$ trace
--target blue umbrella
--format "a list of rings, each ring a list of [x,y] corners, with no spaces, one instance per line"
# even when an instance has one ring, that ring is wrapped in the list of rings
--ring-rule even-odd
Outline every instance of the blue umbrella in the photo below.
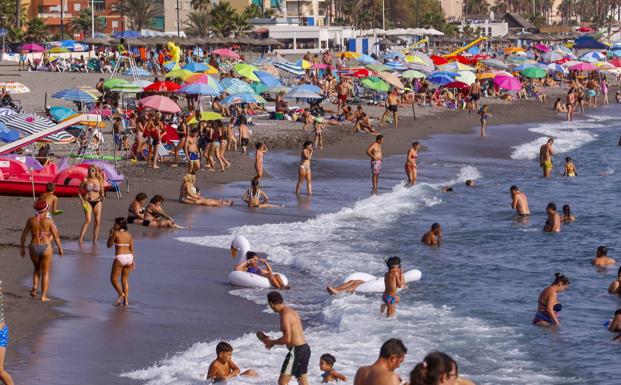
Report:
[[[592,63],[604,60],[606,56],[603,54],[597,51],[593,51],[587,53],[580,57],[580,60]]]
[[[163,67],[168,71],[172,71],[173,69],[177,64],[177,62],[171,61],[170,61],[163,65]]]
[[[182,87],[178,92],[181,93],[193,95],[213,96],[217,96],[221,93],[209,85],[204,83],[198,83],[194,83],[188,84]]]
[[[513,71],[521,71],[527,68],[533,67],[537,67],[537,65],[530,63],[526,63],[517,66],[513,68]],[[543,65],[545,66],[541,68],[543,68],[547,69],[547,66]]]
[[[436,71],[432,73],[431,76],[439,76],[456,77],[460,75],[460,73],[451,71]]]
[[[200,72],[207,71],[209,68],[205,65],[201,63],[196,62],[192,62],[185,65],[181,68],[188,70],[192,72]]]
[[[55,106],[50,108],[50,115],[57,121],[61,121],[67,118],[76,114],[78,113],[74,110],[70,108],[62,106]]]
[[[452,82],[455,80],[455,76],[450,76],[441,72],[437,72],[439,73],[434,73],[430,75],[427,79],[429,81],[433,83],[434,84],[442,86]]]
[[[51,96],[54,98],[62,99],[71,101],[89,103],[95,100],[94,96],[82,90],[78,89],[66,89],[57,92]]]
[[[297,99],[321,99],[324,98],[320,95],[316,93],[304,88],[300,86],[298,86],[289,91],[284,97],[286,98]]]
[[[386,61],[384,64],[389,67],[393,70],[398,71],[404,71],[410,68],[404,63],[399,62],[395,61]]]
[[[221,80],[220,84],[221,83],[227,93],[231,94],[242,93],[249,93],[254,94],[254,92],[248,83],[236,78],[226,78]]]
[[[322,92],[321,88],[315,85],[311,84],[303,84],[294,88],[294,89],[301,90],[306,90],[312,92],[312,93],[321,94]]]
[[[141,34],[140,33],[136,31],[127,30],[125,31],[116,33],[112,35],[115,38],[137,38],[141,36]]]
[[[305,74],[305,70],[300,66],[293,64],[286,62],[288,63],[274,63],[274,66],[280,69],[289,73],[291,73],[298,76],[301,76]]]
[[[357,61],[364,65],[378,63],[378,61],[370,56],[365,54],[362,54],[361,56],[355,59]]]
[[[262,97],[254,93],[244,92],[235,93],[225,98],[223,101],[224,104],[229,104],[250,103],[259,103],[263,104],[268,103]]]
[[[283,86],[280,80],[273,75],[267,72],[263,71],[254,71],[255,74],[268,89],[274,88],[277,87],[281,87]]]
[[[393,51],[395,52],[389,52],[383,55],[383,58],[387,60],[394,60],[397,58],[402,59],[400,60],[405,60],[405,55],[402,53],[398,51]]]
[[[133,70],[131,69],[126,70],[123,74],[125,76],[135,76],[133,75],[140,77],[147,77],[152,76],[151,72],[143,68],[137,67],[136,66]]]
[[[17,140],[18,140],[20,135],[18,131],[7,128],[5,124],[0,122],[0,141],[7,143],[13,142]]]
[[[554,72],[565,74],[569,72],[568,71],[566,68],[559,64],[555,63],[551,63],[546,66],[549,71]]]

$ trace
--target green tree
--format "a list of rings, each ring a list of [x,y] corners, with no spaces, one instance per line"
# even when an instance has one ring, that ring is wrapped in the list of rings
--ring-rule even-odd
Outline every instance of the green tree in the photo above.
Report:
[[[20,28],[10,28],[8,30],[6,38],[8,42],[16,42],[14,43],[22,42],[24,39],[24,31]]]
[[[235,20],[236,12],[227,1],[222,1],[212,8],[210,12],[212,29],[215,33],[221,36],[227,37],[236,29],[234,24]]]
[[[11,27],[16,25],[17,13],[18,5],[19,3],[20,17],[20,25],[26,24],[27,20],[27,11],[26,6],[23,6],[19,0],[0,0],[0,15],[4,16],[0,21],[1,27],[8,29]]]
[[[191,5],[194,10],[209,10],[211,4],[211,0],[191,0]]]
[[[233,18],[234,30],[235,36],[242,36],[247,35],[248,32],[252,31],[253,27],[249,22],[249,18],[243,14],[237,14]]]
[[[256,18],[260,18],[263,16],[263,12],[262,8],[255,4],[251,4],[245,8],[242,13],[242,15],[243,15],[249,19]]]
[[[50,38],[47,26],[45,23],[43,18],[32,18],[27,22],[26,27],[26,32],[24,38],[24,40],[32,42],[46,42]]]
[[[209,35],[210,17],[209,13],[205,10],[196,10],[198,11],[193,11],[188,14],[188,18],[185,24],[185,28],[184,29],[187,34],[193,36],[205,37]]]
[[[82,33],[85,35],[91,35],[92,25],[91,26],[92,19],[92,15],[91,8],[87,8],[81,10],[79,14],[74,17],[71,22],[71,27],[74,32]],[[106,24],[106,19],[101,17],[95,17],[95,32],[104,32]]]
[[[147,27],[153,18],[162,15],[163,12],[162,3],[156,0],[123,0],[122,2],[114,4],[112,7],[112,11],[118,14],[122,14],[130,20],[130,24],[132,29],[139,32],[144,28]]]
[[[467,0],[465,3],[464,8],[468,15],[476,15],[478,16],[483,15],[487,16],[489,12],[489,6],[486,0]]]

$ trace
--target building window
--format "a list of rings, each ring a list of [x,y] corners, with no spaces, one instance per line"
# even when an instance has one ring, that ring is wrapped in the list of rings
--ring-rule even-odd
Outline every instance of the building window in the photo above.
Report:
[[[103,0],[93,0],[93,3],[95,12],[102,12],[106,10],[105,1]]]
[[[111,23],[112,28],[115,29],[119,27],[119,22],[116,20],[112,20]]]
[[[79,12],[81,9],[81,4],[79,3],[74,3],[74,11],[75,11]]]

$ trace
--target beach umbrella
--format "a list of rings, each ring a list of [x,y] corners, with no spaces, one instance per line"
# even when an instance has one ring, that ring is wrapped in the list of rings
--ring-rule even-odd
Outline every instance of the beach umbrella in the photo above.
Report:
[[[583,62],[585,63],[579,63],[569,67],[570,71],[592,71],[597,70],[597,68],[594,64]]]
[[[390,73],[384,72],[379,72],[377,76],[392,86],[398,89],[404,89],[404,86],[400,79],[395,75]]]
[[[525,56],[521,55],[512,55],[508,57],[507,56],[506,61],[514,63],[523,63],[529,59]]]
[[[56,124],[44,117],[34,114],[18,114],[1,118],[0,119],[8,128],[17,130],[27,136],[35,134],[43,130],[53,127]],[[54,142],[67,143],[74,141],[75,137],[64,131],[59,132],[46,136],[46,138]]]
[[[449,63],[449,61],[444,57],[436,55],[431,55],[430,58],[432,61],[434,65],[439,66]]]
[[[387,71],[391,70],[391,67],[388,66],[383,64],[377,63],[373,63],[375,64],[370,64],[366,65],[367,68],[373,71],[378,72]]]
[[[601,61],[603,62],[598,62],[592,63],[600,70],[614,69],[616,68],[615,65],[612,64],[608,62],[605,62]]]
[[[413,70],[417,70],[428,74],[434,71],[435,67],[435,66],[432,65],[430,66],[422,64],[409,64],[408,67]]]
[[[486,66],[502,70],[508,70],[509,66],[503,62],[497,59],[486,59],[481,61],[481,63],[485,64]]]
[[[254,93],[254,92],[248,83],[236,78],[226,78],[221,80],[221,83],[227,93],[231,94],[242,93]]]
[[[127,31],[118,32],[112,35],[113,37],[118,39],[123,38],[137,38],[141,36],[140,32],[129,30],[125,30]]]
[[[16,130],[9,129],[5,124],[0,122],[0,141],[7,143],[13,142],[19,139],[20,135],[18,131]]]
[[[395,59],[405,60],[405,56],[402,52],[396,51],[391,51],[393,52],[389,52],[383,55],[383,58],[386,60],[397,60]]]
[[[365,68],[362,68],[358,69],[352,69],[350,70],[351,72],[347,74],[343,73],[342,75],[348,75],[352,76],[356,78],[365,78],[371,75],[371,71]]]
[[[561,54],[555,51],[551,51],[545,53],[541,56],[544,62],[548,63],[555,62],[562,59],[563,58]]]
[[[503,52],[504,50],[505,55],[508,55],[514,53],[520,52],[524,52],[524,49],[520,47],[506,47],[508,48],[504,48]]]
[[[254,74],[254,71],[258,70],[258,68],[252,65],[245,63],[237,63],[234,67],[234,72],[238,74],[240,76],[250,80],[257,82],[261,80]]]
[[[449,76],[445,74],[441,73],[435,73],[426,78],[428,79],[427,80],[434,84],[439,85],[441,86],[449,83],[454,81],[455,80],[455,76]]]
[[[532,63],[525,63],[523,64],[518,65],[514,67],[513,67],[512,71],[521,71],[527,68],[537,67],[536,66],[536,65]]]
[[[53,53],[57,54],[62,53],[68,53],[70,52],[67,48],[63,47],[55,47],[48,50],[49,53]]]
[[[93,102],[96,98],[92,95],[82,90],[73,88],[74,89],[65,89],[57,92],[52,95],[52,98],[67,100],[77,102],[89,103]]]
[[[265,104],[268,102],[265,99],[258,95],[253,92],[241,92],[239,93],[235,93],[225,98],[222,102],[226,104],[254,103]]]
[[[370,56],[365,54],[363,54],[356,58],[357,59],[355,60],[364,65],[371,64],[379,64],[379,62],[377,60]]]
[[[139,67],[136,67],[125,70],[123,73],[124,76],[128,76],[128,77],[132,76],[141,77],[148,77],[152,75],[152,74],[149,70]]]
[[[212,50],[212,54],[216,55],[235,59],[239,59],[240,57],[236,52],[228,48],[221,48],[213,51]]]
[[[580,60],[586,62],[592,63],[600,61],[605,60],[606,56],[603,54],[597,51],[593,51],[585,54],[580,57]]]
[[[187,83],[177,92],[191,95],[214,96],[220,95],[219,91],[211,86],[205,83],[195,82],[197,83]]]
[[[429,66],[433,66],[434,64],[430,57],[426,54],[420,51],[411,51],[405,58],[406,62],[411,63],[417,63],[424,64]]]
[[[612,50],[610,51],[609,52],[609,57],[611,57],[616,58],[621,57],[621,50]]]
[[[446,76],[453,77],[459,76],[459,72],[449,71],[436,71],[431,74],[431,75],[440,76]]]
[[[196,83],[201,83],[206,84],[217,90],[217,91],[221,93],[225,91],[225,90],[221,83],[213,77],[209,75],[205,74],[194,74],[185,79],[185,84]]]
[[[495,77],[502,76],[510,77],[514,77],[513,74],[510,73],[506,71],[494,71],[491,73],[493,73]]]
[[[321,94],[322,92],[321,88],[316,85],[312,84],[302,84],[295,87],[297,89],[303,90],[307,90],[314,93]]]
[[[145,93],[146,92],[174,92],[180,89],[182,87],[178,84],[170,81],[160,81],[152,83],[144,88]]]
[[[287,63],[275,63],[274,66],[283,71],[299,76],[301,76],[305,74],[305,70],[300,66],[291,63],[285,62]]]
[[[389,67],[390,67],[390,70],[397,71],[404,71],[410,68],[407,64],[407,63],[396,61],[386,61],[384,64]]]
[[[559,73],[564,74],[568,73],[568,71],[566,68],[559,64],[553,63],[551,63],[547,65],[548,70],[550,71]]]
[[[216,112],[210,111],[205,111],[200,113],[200,117],[197,121],[196,116],[194,116],[186,123],[191,124],[195,124],[199,122],[200,121],[209,121],[222,120],[226,118],[220,114]]]
[[[155,95],[147,97],[140,100],[140,102],[143,106],[148,107],[161,112],[170,113],[176,113],[181,111],[180,107],[171,99],[165,96],[159,95]]]
[[[184,80],[190,76],[194,73],[185,69],[176,69],[166,73],[165,77],[167,78],[176,79],[180,79]]]
[[[295,65],[302,68],[303,69],[309,69],[313,66],[312,65],[309,61],[302,59],[297,61],[296,61]]]
[[[259,66],[260,70],[271,74],[272,75],[276,77],[279,77],[280,73],[278,68],[271,64],[263,64]]]
[[[517,79],[513,77],[503,76],[498,76],[494,78],[494,84],[500,88],[510,91],[519,91],[522,87],[521,83]]]
[[[8,107],[1,107],[0,110],[0,117],[12,115],[14,115],[18,113],[12,109]]]
[[[438,67],[439,70],[444,71],[458,72],[461,71],[474,71],[475,69],[467,65],[463,64],[459,62],[452,62],[445,64]]]
[[[283,97],[291,99],[321,99],[324,98],[320,95],[307,89],[302,88],[298,87],[296,87],[292,89]]]
[[[20,94],[29,93],[30,89],[23,84],[18,82],[0,82],[0,90],[6,90],[7,93],[12,94]]]
[[[390,85],[380,78],[378,77],[369,77],[361,80],[361,84],[366,88],[376,91],[381,92],[388,92],[390,89]]]
[[[137,84],[129,82],[128,82],[121,83],[123,82],[116,84],[114,87],[109,90],[113,92],[124,93],[139,93],[143,91],[143,88]]]
[[[617,58],[613,59],[609,62],[612,64],[616,67],[621,67],[621,59]]]
[[[423,73],[419,71],[415,70],[407,70],[401,74],[402,77],[407,79],[414,78],[421,79],[419,78],[424,78],[426,75]]]
[[[361,55],[360,53],[349,51],[345,51],[347,52],[343,52],[336,54],[336,57],[340,58],[344,57],[350,59],[358,59]]]
[[[42,46],[38,44],[34,43],[25,43],[27,44],[23,44],[20,48],[20,51],[25,52],[23,51],[32,52],[44,52],[45,50],[46,49]]]
[[[455,80],[469,85],[473,84],[476,80],[476,75],[471,71],[461,71],[463,72],[459,72],[459,74],[455,79]]]
[[[181,68],[179,64],[175,61],[168,61],[164,63],[163,66],[168,72],[179,69]]]
[[[192,63],[188,63],[182,67],[184,69],[195,73],[197,72],[201,72],[209,70],[208,66],[204,64],[196,62],[190,62]]]
[[[492,79],[496,77],[496,75],[492,72],[488,72],[486,73],[480,73],[475,76],[479,79]]]
[[[54,106],[49,109],[50,116],[51,115],[56,121],[60,121],[64,120],[69,117],[74,115],[78,113],[74,110],[70,108],[62,106]]]
[[[547,75],[546,71],[541,68],[537,67],[528,67],[530,68],[526,68],[519,72],[523,75],[528,78],[543,78]]]
[[[105,89],[111,89],[119,85],[126,84],[130,83],[127,80],[119,78],[112,78],[112,79],[105,80],[103,85]]]
[[[135,85],[144,89],[146,87],[152,84],[152,82],[148,80],[140,79],[136,80],[135,79],[132,83]]]
[[[265,86],[269,89],[277,87],[282,87],[283,85],[279,79],[270,73],[263,71],[255,70],[254,73]]]
[[[550,51],[551,49],[547,46],[543,44],[537,44],[533,46],[533,48],[543,53],[551,52]]]
[[[467,84],[459,81],[454,81],[441,86],[447,88],[464,89],[469,89],[470,87],[471,86]]]

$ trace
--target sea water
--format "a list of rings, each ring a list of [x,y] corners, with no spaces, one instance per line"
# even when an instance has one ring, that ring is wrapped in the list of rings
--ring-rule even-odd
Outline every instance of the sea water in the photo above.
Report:
[[[312,350],[309,376],[312,383],[320,383],[319,355],[330,352],[337,357],[335,368],[347,376],[351,384],[357,367],[374,362],[382,343],[390,337],[402,338],[409,352],[398,374],[405,379],[413,367],[430,351],[441,350],[456,358],[462,375],[480,384],[618,384],[621,371],[618,361],[621,347],[603,325],[621,304],[621,299],[606,292],[618,268],[596,269],[590,263],[599,245],[609,246],[609,255],[621,260],[619,192],[621,149],[617,144],[621,130],[618,106],[611,106],[579,121],[523,126],[490,127],[487,135],[501,137],[529,130],[524,143],[508,149],[509,157],[486,154],[466,157],[451,148],[450,143],[480,145],[476,135],[440,137],[425,142],[429,149],[419,155],[419,181],[413,189],[404,187],[403,157],[390,157],[383,164],[380,195],[369,196],[369,161],[318,161],[313,165],[315,195],[312,200],[292,198],[296,169],[295,158],[281,155],[266,158],[273,178],[264,182],[272,201],[286,203],[287,207],[261,213],[267,223],[219,230],[219,235],[181,238],[182,242],[228,248],[233,234],[242,234],[250,240],[253,249],[267,254],[277,270],[287,274],[294,289],[283,293],[286,302],[299,311],[306,322],[306,336]],[[386,319],[379,311],[381,294],[326,294],[325,285],[339,284],[349,273],[361,271],[380,276],[385,272],[384,256],[400,255],[404,269],[420,268],[423,278],[402,292],[395,319]],[[189,349],[150,367],[123,374],[151,385],[203,383],[208,363],[214,358],[216,341],[199,341]],[[235,362],[243,369],[252,368],[261,373],[258,379],[240,378],[230,383],[274,383],[286,352],[281,346],[267,351],[254,335],[245,335],[233,341]],[[563,272],[572,282],[567,292],[558,295],[563,307],[560,327],[552,330],[531,325],[539,292],[553,280],[554,272]],[[560,234],[542,233],[547,203],[570,204],[577,221],[563,226]],[[515,184],[528,195],[532,216],[526,224],[517,222],[511,209],[509,187]],[[552,179],[542,179],[537,159],[539,147],[550,136],[555,137],[555,166]],[[442,247],[432,249],[420,243],[421,235],[436,221],[443,226],[444,236]],[[265,305],[266,290],[232,289],[231,293]],[[579,175],[575,179],[560,176],[566,155],[573,157]],[[477,180],[474,188],[464,187],[465,179]],[[442,193],[442,186],[453,185],[454,192]],[[275,212],[287,220],[274,223]],[[240,190],[245,184],[233,184],[230,189]]]

